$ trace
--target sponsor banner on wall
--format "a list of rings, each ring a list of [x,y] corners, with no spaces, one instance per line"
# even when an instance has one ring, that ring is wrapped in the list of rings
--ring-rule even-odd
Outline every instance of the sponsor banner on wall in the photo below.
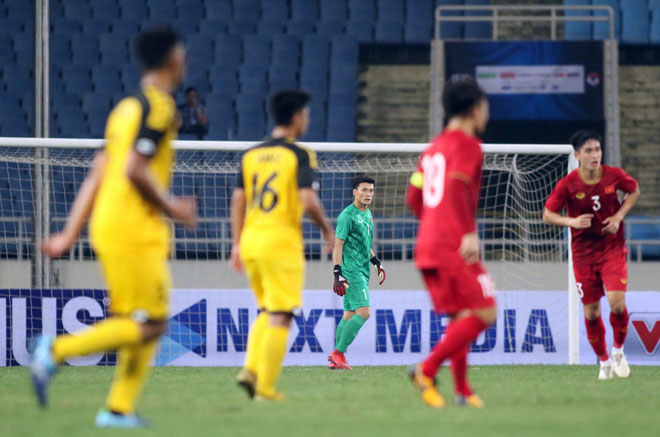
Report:
[[[209,366],[239,366],[243,363],[249,327],[258,314],[251,292],[247,290],[173,290],[168,333],[162,338],[156,365]],[[567,297],[565,292],[498,291],[498,320],[471,345],[470,362],[474,364],[562,364],[568,362],[568,332]],[[449,321],[447,316],[433,313],[426,291],[390,291],[374,290],[371,297],[371,316],[347,351],[347,357],[352,365],[402,365],[420,361],[443,334]],[[0,346],[0,366],[29,364],[28,342],[43,331],[50,334],[77,332],[107,316],[108,301],[102,290],[0,290]],[[285,365],[327,365],[327,355],[334,349],[336,327],[343,314],[341,299],[328,290],[306,290],[304,294],[305,306],[302,314],[293,321]],[[625,347],[631,364],[660,364],[660,351],[656,348],[660,335],[660,313],[653,313],[647,308],[660,308],[660,293],[628,293],[631,328]],[[108,353],[73,359],[68,362],[74,365],[115,364],[115,353]],[[582,332],[580,362],[594,363],[593,354]]]

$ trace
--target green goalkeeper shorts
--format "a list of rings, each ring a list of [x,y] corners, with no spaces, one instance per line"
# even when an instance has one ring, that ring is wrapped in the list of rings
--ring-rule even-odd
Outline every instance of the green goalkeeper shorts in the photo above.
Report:
[[[349,285],[346,295],[343,298],[343,306],[345,311],[353,311],[358,308],[363,307],[369,307],[370,305],[368,283],[366,279],[360,275],[345,275]]]

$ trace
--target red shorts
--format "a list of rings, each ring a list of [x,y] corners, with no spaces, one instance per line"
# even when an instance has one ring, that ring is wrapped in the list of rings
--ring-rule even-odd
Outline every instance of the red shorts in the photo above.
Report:
[[[487,308],[495,305],[494,283],[490,275],[479,262],[469,265],[462,262],[453,268],[444,267],[422,270],[424,280],[433,302],[435,311],[454,314],[467,309]]]
[[[594,263],[574,262],[573,268],[579,295],[583,304],[591,304],[599,301],[605,295],[605,290],[610,291],[626,291],[628,279],[626,257],[626,253],[613,253],[600,262]]]

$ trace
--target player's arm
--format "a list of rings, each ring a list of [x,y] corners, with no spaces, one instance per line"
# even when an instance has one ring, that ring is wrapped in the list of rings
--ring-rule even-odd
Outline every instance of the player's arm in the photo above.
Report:
[[[411,175],[406,192],[405,203],[417,218],[420,218],[423,210],[423,175],[419,168]]]
[[[243,267],[240,258],[239,248],[240,240],[244,223],[246,208],[246,200],[245,191],[242,186],[237,186],[234,190],[232,194],[230,206],[230,211],[232,238],[232,245],[230,261],[230,267],[237,271],[242,271]]]
[[[349,286],[347,279],[343,275],[341,267],[343,252],[343,247],[346,240],[336,237],[335,238],[335,242],[332,254],[333,262],[333,273],[334,277],[333,290],[337,295],[342,296],[346,295],[346,290]]]
[[[630,211],[639,199],[641,193],[637,181],[635,180],[622,170],[621,169],[622,177],[618,184],[621,189],[627,192],[624,202],[613,216],[607,218],[602,222],[605,226],[602,230],[603,233],[610,234],[614,234],[618,231],[620,224]]]
[[[54,235],[44,242],[42,246],[43,253],[52,257],[59,257],[71,247],[77,239],[85,223],[91,214],[98,190],[102,181],[106,162],[106,156],[104,151],[100,151],[96,155],[90,172],[84,180],[73,204],[65,226],[62,232]]]
[[[383,285],[382,284],[385,280],[386,274],[385,270],[380,260],[376,255],[372,248],[371,250],[370,248],[370,261],[375,267],[377,271],[379,279],[379,285]]]
[[[546,202],[543,213],[543,221],[548,224],[556,226],[569,227],[576,229],[583,229],[591,227],[591,221],[594,215],[592,214],[583,214],[577,217],[567,217],[560,214],[560,212],[567,204],[569,197],[564,181],[562,179],[555,187]]]

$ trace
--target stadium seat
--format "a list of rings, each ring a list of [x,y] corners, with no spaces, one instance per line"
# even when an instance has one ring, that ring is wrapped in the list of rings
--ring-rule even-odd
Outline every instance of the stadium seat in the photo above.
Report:
[[[234,19],[239,20],[251,22],[255,22],[260,20],[261,13],[261,9],[259,0],[235,0],[233,7],[233,15]]]
[[[390,21],[403,22],[405,18],[404,0],[377,0],[377,20],[380,22],[386,21]]]
[[[89,133],[88,127],[82,109],[78,107],[79,108],[69,108],[65,111],[59,111],[56,113],[57,123],[57,137],[66,137],[79,138],[88,137]]]
[[[52,91],[50,94],[51,105],[56,108],[59,108],[63,110],[70,108],[81,107],[81,100],[79,96],[74,94],[67,93],[63,91]]]
[[[74,19],[82,21],[92,18],[92,14],[91,7],[89,2],[85,0],[68,0],[64,2],[63,1],[64,15],[65,18]]]
[[[104,138],[105,134],[106,121],[110,110],[97,106],[92,106],[89,110],[85,112],[87,116],[88,123],[88,133],[91,138]]]
[[[13,19],[3,19],[2,26],[0,26],[0,34],[15,35],[13,34],[22,33],[24,30],[23,22],[21,20]]]
[[[372,23],[364,21],[349,21],[346,26],[346,34],[353,37],[357,39],[359,43],[369,43],[373,42],[374,38],[374,31]]]
[[[566,22],[564,26],[564,35],[565,39],[574,40],[590,40],[592,35],[592,22]],[[563,3],[566,6],[587,6],[591,4],[589,0],[564,0]],[[591,11],[566,11],[565,16],[591,16]]]
[[[291,19],[296,21],[317,22],[319,15],[318,4],[316,1],[306,0],[291,0]]]
[[[651,10],[650,38],[650,42],[653,44],[660,44],[660,8],[655,8]]]
[[[237,74],[235,71],[228,71],[224,69],[214,66],[209,69],[209,77],[212,90],[214,94],[219,95],[229,96],[233,98],[239,93],[239,82]]]
[[[122,87],[119,67],[107,65],[94,65],[92,68],[92,80],[96,92],[104,92],[112,94],[121,94],[122,90]]]
[[[49,51],[51,63],[52,64],[61,66],[72,61],[71,44],[69,36],[58,34],[51,34],[49,38]]]
[[[14,19],[22,21],[23,23],[34,22],[35,10],[34,2],[28,1],[5,1],[6,17],[10,19]]]
[[[219,34],[223,34],[227,32],[227,22],[223,20],[217,19],[206,19],[199,22],[199,33],[203,35],[207,35],[213,37]]]
[[[171,21],[176,18],[177,14],[175,3],[173,0],[148,0],[147,3],[149,7],[149,18],[154,21],[157,21],[163,23],[167,23]]]
[[[89,67],[84,65],[68,64],[62,65],[62,77],[64,85],[64,90],[69,93],[80,95],[93,90],[93,86]]]
[[[357,84],[358,68],[357,64],[352,63],[334,62],[331,64],[330,77],[330,86],[329,90],[330,94],[353,93],[357,94]]]
[[[246,35],[243,40],[243,64],[248,65],[269,65],[271,53],[270,41],[267,37],[260,35]]]
[[[307,141],[325,141],[326,121],[327,116],[326,111],[325,102],[317,99],[313,95],[309,105],[310,109],[310,123],[307,134],[304,138]]]
[[[148,17],[149,13],[147,5],[145,2],[130,0],[118,0],[122,20],[129,20],[137,22],[143,21]]]
[[[350,142],[355,140],[356,110],[356,96],[354,93],[346,94],[331,94],[329,100],[327,126],[327,141],[331,141]]]
[[[169,25],[179,33],[184,39],[190,35],[198,33],[198,23],[201,21],[190,17],[185,13],[178,17],[173,20],[169,22]]]
[[[72,57],[73,63],[90,66],[98,63],[100,58],[98,37],[93,34],[91,35],[79,34],[72,36],[71,44],[72,50]]]
[[[314,23],[310,22],[302,21],[290,21],[287,25],[287,33],[295,36],[299,38],[302,38],[309,34],[314,33]]]
[[[320,101],[324,102],[327,100],[328,90],[328,74],[327,69],[306,68],[302,67],[300,74],[300,84],[301,88],[311,93],[313,101]]]
[[[344,34],[344,26],[342,22],[336,21],[320,21],[316,26],[316,34],[330,38],[334,37],[336,35],[340,35]]]
[[[290,13],[288,0],[261,0],[261,6],[262,20],[268,20],[277,21],[283,23],[289,21],[289,17]]]
[[[347,0],[320,0],[320,19],[326,21],[333,21],[346,22],[348,15],[348,7]]]
[[[592,0],[592,5],[597,6],[611,6],[614,12],[615,30],[614,35],[610,35],[610,29],[609,22],[594,22],[592,27],[593,35],[593,39],[598,40],[602,40],[609,39],[610,37],[619,39],[621,30],[620,9],[619,0]],[[594,16],[608,16],[609,14],[604,11],[594,11]]]
[[[428,44],[432,39],[432,29],[431,25],[425,25],[416,23],[406,22],[404,25],[404,36],[403,36],[405,43],[414,44]]]
[[[379,43],[398,44],[402,43],[403,37],[403,32],[402,25],[400,21],[388,20],[383,21],[379,21],[376,25],[375,32],[375,41]]]
[[[298,81],[296,71],[287,66],[283,66],[272,65],[269,70],[268,78],[269,80],[269,95],[276,91],[284,89],[298,89]]]
[[[186,47],[189,52],[192,51],[201,56],[208,61],[208,60],[213,59],[214,47],[213,39],[211,36],[203,34],[194,34],[186,37]]]
[[[304,37],[302,43],[302,57],[301,64],[303,69],[315,69],[319,71],[323,71],[327,73],[330,63],[330,49],[331,47],[330,40],[324,37],[316,35],[309,35]]]
[[[240,65],[242,61],[242,43],[241,38],[235,35],[217,35],[215,41],[215,63],[218,64]]]
[[[285,29],[283,22],[275,20],[265,20],[257,23],[257,34],[272,38],[273,36],[278,35],[284,33]]]
[[[108,34],[101,34],[99,37],[99,44],[101,56],[101,62],[105,65],[112,65],[119,66],[123,65],[129,61],[128,41],[121,35],[116,35],[113,33]]]
[[[440,37],[443,39],[459,39],[463,37],[464,29],[464,23],[460,22],[442,22],[440,30]],[[440,6],[463,6],[463,0],[435,0],[435,7]],[[461,16],[464,14],[460,11],[443,11],[441,16]],[[433,13],[432,25],[435,26],[435,12]]]
[[[249,73],[244,72],[249,70],[243,67],[252,67],[250,66],[241,67],[243,72],[239,75],[240,87],[240,92],[244,94],[247,93],[264,96],[268,93],[268,83],[266,77],[266,71],[260,72],[256,71]]]
[[[375,0],[348,0],[348,13],[350,21],[364,21],[372,23],[375,23],[376,19],[376,7]]]
[[[90,0],[91,8],[91,12],[92,18],[111,21],[119,19],[120,15],[120,8],[118,4],[117,0]]]
[[[234,20],[229,22],[227,28],[227,33],[231,35],[242,36],[240,37],[247,35],[256,33],[256,23],[241,21]]]
[[[218,20],[225,21],[229,21],[231,18],[231,0],[214,0],[205,2],[206,12],[206,19]]]
[[[237,133],[237,140],[250,141],[256,141],[262,139],[266,133],[266,125],[265,114],[262,108],[238,108]]]
[[[27,90],[34,87],[34,82],[33,69],[27,66],[16,64],[7,64],[2,67],[2,80],[7,86],[7,91],[18,90]]]
[[[107,33],[111,32],[112,28],[112,22],[108,20],[98,19],[91,19],[82,23],[82,34],[92,34]]]
[[[121,80],[125,95],[133,92],[137,89],[139,85],[140,75],[138,71],[136,66],[128,64],[121,67]]]
[[[80,20],[72,19],[61,18],[53,21],[50,26],[51,30],[51,34],[66,35],[72,35],[79,34],[82,30],[82,23]]]
[[[406,23],[415,24],[422,26],[432,26],[434,22],[434,4],[433,0],[418,0],[410,2],[411,1],[405,3],[406,8],[405,21]]]
[[[14,64],[15,58],[13,51],[12,44],[12,39],[10,35],[0,34],[0,65]]]
[[[209,130],[206,138],[210,140],[228,140],[233,139],[235,132],[235,115],[231,105],[221,101],[217,104],[209,100],[206,107],[209,114]]]
[[[103,90],[92,93],[87,93],[82,96],[82,108],[84,112],[88,114],[91,111],[95,110],[99,108],[105,111],[105,115],[107,118],[108,113],[112,107],[113,94],[106,90]]]
[[[295,37],[291,35],[276,35],[272,37],[272,65],[285,65],[291,67],[295,70],[297,70],[300,59],[300,47],[299,40]]]
[[[140,25],[135,21],[129,21],[124,19],[119,21],[112,23],[112,32],[117,36],[122,36],[129,39],[132,42],[140,29]]]
[[[357,64],[358,60],[359,50],[357,41],[354,37],[344,35],[340,36],[337,36],[332,39],[331,58],[333,63],[338,62],[353,63]]]
[[[492,22],[467,22],[464,26],[465,38],[468,39],[492,39]],[[490,0],[465,0],[465,6],[486,6],[490,5]],[[488,11],[466,11],[465,16],[491,16],[492,14]]]
[[[622,20],[621,42],[632,44],[647,44],[649,41],[650,25],[650,16],[648,8],[647,10],[645,0],[622,0],[621,5]]]

